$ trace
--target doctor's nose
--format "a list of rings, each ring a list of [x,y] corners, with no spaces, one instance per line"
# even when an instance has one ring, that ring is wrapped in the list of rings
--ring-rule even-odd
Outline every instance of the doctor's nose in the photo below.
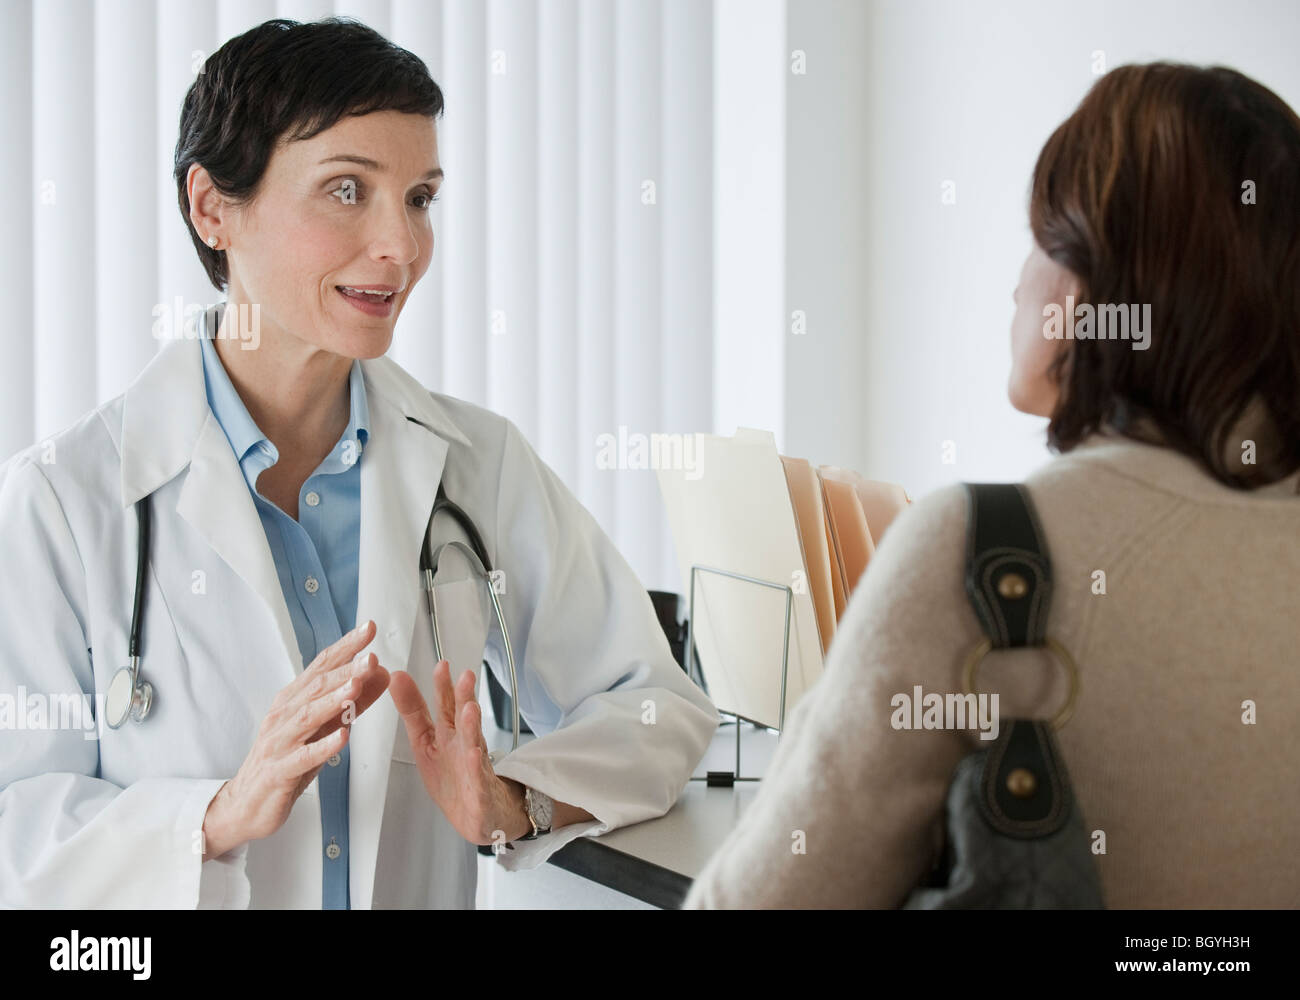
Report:
[[[393,264],[406,268],[418,258],[421,248],[420,240],[410,213],[415,210],[394,206],[386,206],[381,209],[377,208],[375,217],[370,221],[369,238],[369,254],[375,261]]]

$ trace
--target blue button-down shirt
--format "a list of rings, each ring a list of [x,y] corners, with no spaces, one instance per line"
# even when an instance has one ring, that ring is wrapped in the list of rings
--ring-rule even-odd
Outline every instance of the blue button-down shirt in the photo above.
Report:
[[[203,367],[208,403],[231,445],[251,493],[265,531],[305,667],[325,648],[354,627],[357,607],[360,524],[360,456],[368,436],[369,417],[360,362],[354,361],[350,375],[350,421],[338,443],[302,485],[296,521],[256,490],[259,473],[278,462],[278,450],[259,429],[235,389],[210,339],[202,339]],[[349,756],[347,746],[318,773],[322,823],[323,909],[349,909],[348,786]]]

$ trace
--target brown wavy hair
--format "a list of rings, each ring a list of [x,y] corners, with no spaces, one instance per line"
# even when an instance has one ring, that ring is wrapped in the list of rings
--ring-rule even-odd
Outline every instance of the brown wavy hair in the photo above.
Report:
[[[1105,425],[1136,439],[1157,442],[1196,458],[1222,482],[1242,489],[1274,482],[1300,468],[1300,117],[1272,91],[1231,68],[1159,63],[1119,66],[1099,79],[1073,114],[1055,130],[1040,153],[1032,178],[1029,211],[1032,234],[1047,255],[1073,273],[1083,286],[1080,302],[1151,305],[1150,343],[1145,351],[1119,340],[1070,340],[1050,371],[1062,391],[1047,431],[1050,447],[1065,452]],[[1252,425],[1259,434],[1254,465],[1242,461],[1243,440]]]

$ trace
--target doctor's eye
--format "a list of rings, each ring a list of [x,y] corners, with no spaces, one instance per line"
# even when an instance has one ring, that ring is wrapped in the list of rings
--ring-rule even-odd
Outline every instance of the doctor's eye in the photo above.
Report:
[[[363,196],[364,188],[361,182],[355,178],[345,178],[338,187],[328,192],[337,198],[341,204],[356,204]],[[425,188],[415,193],[411,198],[416,199],[425,199],[425,203],[413,205],[418,211],[427,211],[433,203],[438,200],[438,196],[432,195],[431,189]]]
[[[348,204],[355,203],[359,185],[355,179],[349,178],[343,180],[339,187],[329,192],[340,200],[341,203]]]

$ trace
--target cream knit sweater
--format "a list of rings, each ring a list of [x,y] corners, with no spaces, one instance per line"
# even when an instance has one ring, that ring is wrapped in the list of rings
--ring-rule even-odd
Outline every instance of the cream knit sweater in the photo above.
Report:
[[[1173,450],[1097,434],[1074,450],[1056,458],[1025,481],[1046,535],[1055,580],[1047,633],[1061,641],[1078,662],[1081,690],[1073,717],[1057,736],[1089,831],[1104,830],[1106,853],[1096,857],[1107,905],[1115,908],[1300,907],[1300,505],[1296,477],[1253,492],[1230,490]],[[982,635],[963,588],[967,509],[964,489],[954,484],[914,504],[892,524],[841,621],[822,677],[793,710],[759,794],[693,885],[684,907],[895,907],[931,863],[951,772],[968,749],[990,745],[969,732],[893,729],[890,722],[894,694],[960,692],[963,658]],[[1053,715],[1066,696],[1065,670],[1043,651],[991,652],[980,667],[979,690],[1000,693],[1000,717]],[[1105,595],[1093,593],[1098,569],[1105,573]],[[1244,722],[1246,701],[1254,704],[1254,724]]]

